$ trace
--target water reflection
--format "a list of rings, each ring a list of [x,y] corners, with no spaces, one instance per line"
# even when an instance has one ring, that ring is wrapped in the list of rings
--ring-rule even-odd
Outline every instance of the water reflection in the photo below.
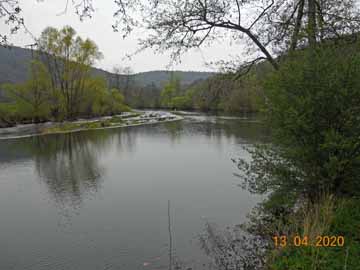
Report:
[[[46,183],[49,192],[57,203],[70,203],[76,205],[81,203],[82,197],[88,194],[95,193],[100,189],[101,183],[100,179],[105,170],[99,163],[99,156],[109,147],[109,142],[105,136],[91,136],[92,133],[81,133],[77,133],[62,135],[57,135],[53,138],[49,137],[36,137],[31,145],[34,147],[34,157],[36,170],[41,179]]]
[[[144,136],[151,136],[170,140],[173,145],[180,143],[183,137],[203,135],[211,139],[218,149],[231,141],[235,144],[243,144],[250,143],[264,139],[264,132],[260,130],[262,124],[251,121],[235,118],[230,119],[211,116],[188,116],[185,121],[172,122],[151,126],[139,126],[120,129],[113,129],[44,136],[5,141],[0,142],[0,162],[12,162],[14,159],[20,161],[32,159],[35,163],[35,168],[39,177],[46,185],[49,193],[56,203],[77,205],[82,202],[84,196],[93,195],[101,189],[102,182],[106,173],[106,166],[98,164],[101,157],[114,148],[118,156],[129,155],[135,151],[138,140]]]
[[[205,135],[210,138],[214,138],[217,144],[223,144],[222,139],[225,138],[228,140],[233,140],[234,143],[241,144],[249,144],[265,140],[266,136],[265,129],[261,122],[256,119],[249,118],[233,117],[200,116],[190,118],[193,124],[192,123],[193,133],[201,133]]]
[[[164,127],[169,135],[171,142],[174,144],[180,141],[181,135],[182,137],[181,131],[185,130],[184,129],[184,125],[182,121],[175,121],[177,122],[172,122],[164,123]]]
[[[75,206],[79,205],[82,201],[82,197],[95,193],[101,188],[102,176],[105,172],[104,167],[99,164],[99,157],[109,149],[111,142],[107,133],[103,132],[98,133],[88,132],[81,132],[77,133],[61,134],[46,136],[41,136],[11,141],[1,150],[5,149],[10,158],[17,158],[13,153],[22,153],[20,160],[23,160],[26,156],[34,161],[34,167],[39,178],[42,182],[46,183],[48,193],[55,202],[62,205],[67,204]]]

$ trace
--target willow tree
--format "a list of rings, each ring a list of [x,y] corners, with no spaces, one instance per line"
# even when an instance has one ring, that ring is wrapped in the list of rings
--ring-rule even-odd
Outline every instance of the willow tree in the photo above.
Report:
[[[51,76],[52,94],[54,99],[60,99],[62,105],[60,108],[58,100],[54,100],[54,104],[53,113],[56,115],[63,111],[65,114],[65,118],[70,119],[76,117],[79,112],[80,104],[86,94],[85,83],[90,74],[91,67],[95,61],[101,58],[101,54],[98,49],[97,45],[92,41],[88,39],[84,40],[77,36],[74,29],[67,26],[60,30],[51,27],[44,29],[38,42],[38,46],[41,53],[41,59],[45,64]]]

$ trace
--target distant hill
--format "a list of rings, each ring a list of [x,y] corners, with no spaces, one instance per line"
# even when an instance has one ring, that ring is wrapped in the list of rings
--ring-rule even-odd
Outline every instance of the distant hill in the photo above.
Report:
[[[15,47],[5,48],[0,45],[0,83],[8,83],[6,82],[12,83],[21,82],[25,81],[28,75],[28,64],[31,58],[31,51],[24,49]]]
[[[28,76],[28,67],[32,54],[31,50],[18,47],[13,47],[7,48],[0,46],[0,84],[5,83],[15,83],[24,82]],[[138,73],[132,76],[132,80],[140,87],[153,84],[159,87],[165,82],[169,80],[171,76],[171,72],[167,71],[152,71],[148,72]],[[175,71],[176,76],[180,79],[183,85],[188,85],[198,80],[205,80],[216,73],[204,72],[191,72]],[[101,69],[93,68],[92,73],[96,76],[101,76],[105,78],[110,78],[113,74]]]
[[[139,85],[148,85],[154,82],[156,86],[160,86],[161,83],[169,81],[170,77],[172,76],[170,71],[149,71],[151,72],[138,73],[134,75],[135,82]],[[204,80],[214,75],[215,75],[215,73],[203,72],[196,72],[186,71],[188,72],[180,71],[174,71],[173,74],[181,80],[182,85],[189,85],[195,82],[195,81]]]

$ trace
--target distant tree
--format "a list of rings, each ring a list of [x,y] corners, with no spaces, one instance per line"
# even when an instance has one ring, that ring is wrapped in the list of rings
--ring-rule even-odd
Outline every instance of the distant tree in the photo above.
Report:
[[[129,100],[131,93],[131,88],[133,85],[133,73],[134,73],[131,67],[127,67],[115,66],[112,71],[110,86],[120,90],[121,92],[124,96],[126,101],[130,101]]]
[[[122,112],[130,110],[130,108],[125,104],[124,97],[118,89],[108,89],[106,83],[105,79],[101,78],[92,78],[85,81],[85,86],[87,90],[87,94],[82,103],[82,113],[89,115],[94,115],[98,116],[105,115],[111,115],[118,114]]]
[[[175,96],[179,95],[181,90],[180,87],[180,80],[174,75],[172,75],[170,81],[167,83],[165,85],[162,91],[161,92],[161,103],[163,107],[169,108],[173,107],[172,100]]]
[[[121,86],[122,74],[122,68],[118,66],[114,66],[116,67],[113,67],[111,77],[113,77],[110,83],[110,84],[118,89],[120,89],[122,85]]]
[[[120,93],[118,89],[111,89],[109,92],[108,111],[108,113],[112,115],[126,111],[129,111],[129,106],[128,108],[126,104],[125,106],[125,100],[124,96]]]
[[[168,107],[166,108],[172,107],[171,102],[172,99],[175,95],[175,90],[174,86],[170,83],[166,84],[161,92],[161,105],[164,107]]]
[[[9,96],[14,100],[17,104],[18,111],[22,111],[23,116],[27,118],[31,118],[33,122],[37,123],[41,120],[45,120],[49,119],[50,113],[50,107],[49,103],[50,97],[50,91],[49,93],[50,84],[49,75],[45,67],[42,63],[34,60],[31,64],[31,75],[30,79],[26,82],[22,84],[15,85],[9,84],[3,86]]]
[[[18,115],[17,108],[16,104],[12,104],[0,103],[0,127],[10,127],[15,125],[18,119]]]
[[[83,112],[87,115],[91,115],[100,116],[106,114],[106,106],[108,91],[105,80],[101,78],[90,78],[85,81],[85,86],[87,90],[87,94],[84,98],[81,107]]]
[[[125,67],[122,69],[122,73],[124,77],[124,87],[125,93],[128,92],[129,89],[132,83],[132,76],[134,73],[134,72],[131,67]]]
[[[134,104],[134,106],[141,108],[160,108],[161,106],[161,89],[156,86],[154,82],[148,84],[143,87],[133,86],[130,89],[132,95],[131,96],[131,105]]]
[[[172,106],[176,109],[191,109],[192,107],[191,99],[186,95],[182,96],[177,96],[173,98],[172,98],[171,102]]]
[[[58,114],[60,110],[63,110],[67,119],[75,118],[79,112],[78,110],[81,100],[86,96],[85,81],[89,77],[91,66],[97,60],[103,56],[99,51],[97,45],[92,41],[88,39],[84,40],[76,35],[74,28],[67,26],[60,30],[50,27],[45,29],[42,33],[38,43],[41,54],[40,58],[45,64],[51,76],[52,90],[54,96],[60,95],[63,105],[60,109],[55,103],[54,109],[54,113]]]

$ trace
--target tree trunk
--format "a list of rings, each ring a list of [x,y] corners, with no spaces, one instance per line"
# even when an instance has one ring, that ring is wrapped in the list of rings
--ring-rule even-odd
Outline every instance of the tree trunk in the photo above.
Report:
[[[248,35],[248,36],[256,45],[262,52],[266,57],[275,70],[277,70],[279,69],[279,65],[278,64],[267,49],[266,49],[256,36],[253,34],[248,30],[244,31],[241,32],[243,32]]]
[[[298,8],[297,16],[294,30],[291,41],[290,50],[293,51],[295,50],[299,39],[299,34],[301,26],[301,24],[303,16],[305,0],[300,0],[300,2]]]
[[[307,29],[308,33],[308,39],[310,48],[313,49],[316,45],[316,3],[315,1],[317,0],[308,0],[308,25]]]

